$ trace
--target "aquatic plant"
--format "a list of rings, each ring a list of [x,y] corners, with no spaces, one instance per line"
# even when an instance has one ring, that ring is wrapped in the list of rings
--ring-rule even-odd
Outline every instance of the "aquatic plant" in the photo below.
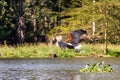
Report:
[[[99,62],[101,63],[92,64],[88,64],[83,68],[80,69],[80,72],[113,72],[113,70],[110,64],[106,64],[105,66],[104,62]]]

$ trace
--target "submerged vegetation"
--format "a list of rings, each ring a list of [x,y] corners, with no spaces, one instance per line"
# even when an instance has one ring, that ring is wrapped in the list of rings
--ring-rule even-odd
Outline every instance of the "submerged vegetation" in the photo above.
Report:
[[[77,53],[73,50],[68,49],[64,50],[62,50],[59,48],[53,45],[49,45],[43,44],[42,43],[38,45],[34,44],[26,44],[14,46],[7,46],[7,45],[5,46],[1,45],[0,48],[0,58],[51,58],[51,55],[55,55],[55,57],[112,57],[110,56],[116,57],[120,56],[120,52],[119,48],[120,50],[120,45],[108,45],[108,50],[109,48],[107,55],[103,55],[102,46],[102,44],[95,44],[97,45],[89,44],[83,44],[83,46],[80,52],[78,53]]]
[[[101,63],[92,64],[88,64],[84,67],[86,68],[82,68],[81,67],[80,72],[113,72],[113,70],[110,64],[106,64],[105,66],[104,62],[99,62]]]

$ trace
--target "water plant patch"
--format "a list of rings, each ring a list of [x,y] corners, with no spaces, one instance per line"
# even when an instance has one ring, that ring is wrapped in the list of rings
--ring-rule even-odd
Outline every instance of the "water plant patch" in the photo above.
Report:
[[[113,69],[110,64],[104,64],[104,60],[103,62],[91,64],[87,64],[84,68],[80,68],[80,72],[113,72]]]

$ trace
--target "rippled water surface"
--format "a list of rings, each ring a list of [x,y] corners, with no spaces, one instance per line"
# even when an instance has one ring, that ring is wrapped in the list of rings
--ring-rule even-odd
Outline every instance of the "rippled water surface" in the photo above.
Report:
[[[120,58],[55,58],[53,59],[0,59],[0,80],[120,80]],[[83,73],[79,72],[79,69],[83,67],[87,64],[100,62],[104,61],[106,65],[107,64],[111,64],[112,68],[113,68],[113,72],[111,73]]]

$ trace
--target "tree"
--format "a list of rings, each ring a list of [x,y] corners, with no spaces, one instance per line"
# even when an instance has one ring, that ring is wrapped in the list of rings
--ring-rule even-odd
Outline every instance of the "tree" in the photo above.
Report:
[[[5,43],[8,38],[9,38],[8,35],[9,37],[12,31],[10,30],[13,29],[9,26],[12,25],[13,27],[13,24],[9,22],[13,21],[9,18],[11,17],[9,13],[8,14],[9,11],[7,9],[11,10],[10,9],[9,7],[8,9],[8,4],[5,0],[1,0],[0,3],[0,43],[3,43],[5,40]],[[9,43],[8,41],[7,43]]]
[[[72,30],[83,28],[87,30],[89,34],[92,34],[92,22],[96,23],[95,24],[95,29],[96,31],[94,32],[95,40],[96,38],[100,39],[98,41],[103,43],[105,40],[105,35],[104,35],[107,31],[107,41],[111,42],[112,43],[120,43],[120,18],[120,13],[119,15],[120,7],[120,1],[118,0],[109,0],[111,1],[106,0],[94,0],[96,1],[93,6],[93,0],[1,0],[0,3],[0,40],[2,41],[7,40],[7,43],[11,44],[12,43],[23,43],[24,41],[31,42],[35,41],[35,42],[39,40],[40,35],[44,35],[45,36],[49,34],[51,35],[57,32],[62,33],[66,33]],[[107,22],[107,30],[105,33],[105,22]],[[105,4],[106,1],[107,1],[108,4]],[[93,19],[94,16],[94,21]]]
[[[33,27],[33,31],[31,31],[32,36],[30,37],[33,37],[35,43],[36,42],[40,39],[38,39],[41,35],[45,35],[46,37],[46,35],[49,30],[50,26],[49,27],[50,23],[50,18],[52,15],[51,9],[52,10],[51,8],[53,7],[49,4],[51,4],[53,3],[49,1],[51,0],[38,0],[40,1],[34,0],[30,0],[32,1],[26,0],[25,9],[26,20],[29,21],[28,24],[29,22],[33,24],[30,25]]]
[[[23,43],[25,39],[25,21],[23,15],[24,17],[23,4],[24,0],[19,0],[17,1],[19,2],[15,3],[19,5],[15,7],[18,7],[18,12],[19,16],[18,14],[19,18],[18,16],[18,22],[17,35],[17,43]]]
[[[7,5],[7,3],[3,0],[1,0],[0,3],[0,24],[1,22],[0,27],[0,44],[1,42],[9,33],[5,34],[5,29],[6,29],[4,25],[3,23],[2,25],[2,21],[6,10],[5,8]]]

